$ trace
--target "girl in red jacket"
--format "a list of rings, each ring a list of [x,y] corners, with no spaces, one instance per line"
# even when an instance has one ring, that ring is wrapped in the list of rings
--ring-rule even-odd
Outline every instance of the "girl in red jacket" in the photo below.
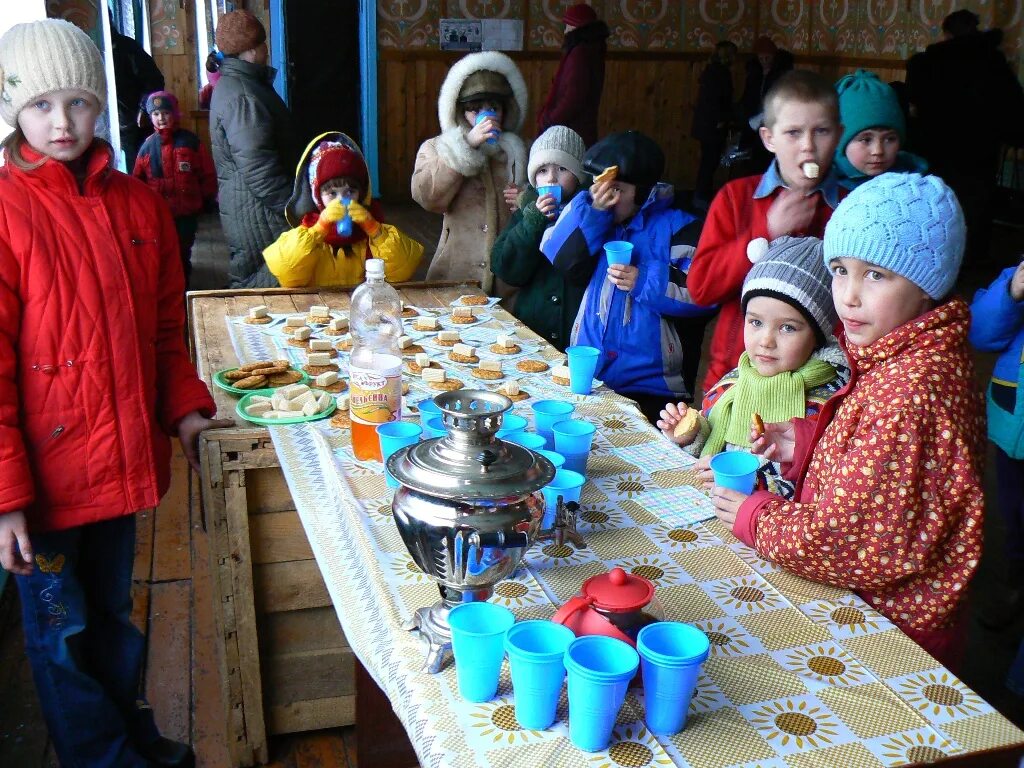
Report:
[[[733,533],[760,553],[806,579],[851,589],[948,667],[958,664],[966,640],[960,607],[981,555],[983,500],[981,480],[986,437],[982,406],[967,340],[971,312],[961,298],[948,299],[961,263],[965,240],[964,218],[954,194],[938,177],[913,174],[884,174],[857,187],[838,207],[825,230],[824,259],[832,271],[834,304],[844,329],[842,340],[852,371],[851,383],[829,400],[815,427],[802,420],[766,425],[767,436],[758,439],[752,449],[787,464],[797,482],[795,502],[760,491],[748,497],[722,487],[712,490],[719,518],[733,526]]]
[[[11,27],[0,40],[0,117],[16,129],[3,143],[5,165],[0,170],[0,564],[17,576],[27,651],[52,742],[62,765],[107,766],[192,765],[191,748],[160,736],[139,688],[145,641],[131,621],[131,584],[135,537],[135,511],[156,506],[169,483],[170,436],[177,436],[191,465],[198,470],[195,442],[201,430],[231,424],[210,419],[216,406],[189,360],[184,343],[183,278],[173,221],[163,200],[145,185],[111,168],[111,146],[94,138],[94,126],[108,95],[100,54],[86,34],[66,21],[49,19]]]

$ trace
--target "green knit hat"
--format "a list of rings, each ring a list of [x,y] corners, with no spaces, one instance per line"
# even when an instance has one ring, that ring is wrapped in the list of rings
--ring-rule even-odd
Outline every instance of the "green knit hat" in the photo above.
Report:
[[[836,158],[845,157],[845,152],[848,144],[858,133],[869,128],[882,127],[895,130],[899,135],[901,146],[906,144],[905,118],[894,90],[887,84],[881,81],[875,73],[860,68],[854,73],[843,77],[835,85],[839,100],[840,118],[845,128],[836,150]]]

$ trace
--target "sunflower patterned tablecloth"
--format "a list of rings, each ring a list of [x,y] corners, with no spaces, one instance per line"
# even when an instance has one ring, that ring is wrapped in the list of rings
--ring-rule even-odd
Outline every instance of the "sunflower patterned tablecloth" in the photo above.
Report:
[[[592,754],[579,751],[569,742],[564,688],[557,723],[545,732],[519,728],[506,664],[497,698],[485,704],[469,704],[459,698],[452,664],[435,676],[423,671],[424,652],[417,638],[400,627],[417,608],[437,602],[439,590],[412,562],[395,527],[380,464],[354,461],[346,434],[324,422],[275,427],[270,430],[294,500],[349,643],[392,702],[424,766],[588,766],[601,767],[690,766],[694,768],[817,768],[897,766],[1022,742],[1024,734],[851,592],[808,582],[765,561],[712,518],[708,498],[693,486],[692,460],[665,441],[626,400],[602,390],[577,399],[577,414],[598,426],[583,495],[579,527],[588,547],[535,545],[513,578],[496,585],[494,600],[511,608],[520,619],[547,618],[591,576],[617,565],[652,580],[668,619],[694,623],[711,638],[711,654],[699,679],[684,732],[671,737],[654,737],[645,727],[642,689],[630,689],[608,750]],[[566,392],[538,377],[521,383],[534,397],[567,396]],[[251,357],[254,333],[235,341],[240,360]],[[516,406],[529,418],[529,401]]]

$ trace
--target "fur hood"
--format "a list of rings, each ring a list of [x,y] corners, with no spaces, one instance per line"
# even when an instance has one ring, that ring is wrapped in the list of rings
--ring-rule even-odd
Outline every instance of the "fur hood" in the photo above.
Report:
[[[458,96],[466,80],[472,73],[483,70],[496,72],[505,78],[513,92],[512,100],[508,105],[502,127],[503,131],[516,133],[521,129],[528,107],[528,94],[526,84],[516,64],[505,54],[495,51],[488,51],[468,54],[457,61],[450,69],[440,90],[438,101],[438,118],[443,133],[453,128],[463,127],[465,123],[457,105]]]

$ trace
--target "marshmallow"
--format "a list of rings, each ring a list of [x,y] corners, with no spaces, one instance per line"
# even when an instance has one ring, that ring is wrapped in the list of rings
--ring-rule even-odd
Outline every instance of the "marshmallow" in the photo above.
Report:
[[[456,343],[452,350],[454,354],[469,357],[475,356],[475,349],[469,345],[461,343]]]
[[[453,317],[474,317],[473,307],[455,307],[452,311]]]
[[[408,335],[404,335],[399,338],[399,347],[402,349],[406,349],[412,346],[413,342],[412,338]]]
[[[312,339],[309,343],[309,349],[313,352],[329,352],[333,349],[333,345],[330,340],[322,339]]]
[[[492,371],[500,373],[502,372],[502,365],[501,361],[495,360],[482,360],[478,367],[482,370]]]
[[[507,349],[515,346],[515,340],[507,335],[502,334],[498,335],[495,343],[501,347]]]
[[[570,378],[570,374],[568,366],[558,366],[553,369],[551,375],[558,378],[567,380]]]
[[[309,310],[309,315],[311,316],[318,317],[329,316],[330,312],[329,307],[324,305],[312,305]]]
[[[339,332],[347,330],[349,327],[349,321],[347,317],[333,318],[329,323],[330,330]]]
[[[438,341],[452,341],[456,342],[460,341],[460,335],[458,331],[440,331],[438,335]]]
[[[260,305],[255,307],[250,308],[248,314],[249,318],[254,319],[266,318],[269,314],[268,309],[265,305]]]
[[[255,402],[248,405],[245,410],[247,415],[254,416],[261,416],[274,409],[272,405],[268,402]]]
[[[813,162],[804,162],[801,167],[803,174],[809,179],[817,179],[820,171],[818,164]]]
[[[319,412],[317,402],[315,398],[303,405],[302,412],[303,416],[308,417],[315,415]]]
[[[291,317],[286,318],[285,325],[286,328],[299,328],[305,326],[306,322],[304,317],[291,316]]]
[[[327,353],[309,353],[307,356],[308,366],[326,366],[331,364],[331,356]]]
[[[309,387],[304,384],[293,384],[281,388],[277,390],[276,394],[287,400],[291,400],[296,398],[304,393],[309,391]]]
[[[429,366],[431,361],[429,355],[425,353],[417,353],[415,356],[415,360],[416,364],[422,368],[425,368]]]
[[[446,382],[446,373],[443,369],[437,368],[424,368],[421,372],[421,376],[424,381],[431,382]]]
[[[520,388],[517,381],[513,380],[506,383],[499,391],[503,392],[506,395],[511,397],[519,394]]]
[[[332,399],[331,395],[327,393],[321,393],[316,404],[318,413],[327,410],[331,403]]]
[[[311,391],[307,391],[290,401],[293,405],[297,405],[304,408],[307,404],[316,402],[317,396]]]
[[[430,316],[422,316],[416,319],[415,326],[416,328],[422,330],[436,330],[438,327],[438,321],[436,317]]]
[[[326,387],[335,384],[339,379],[339,373],[332,371],[327,371],[315,377],[315,385],[318,387]]]
[[[347,392],[338,396],[336,400],[338,409],[341,410],[347,410],[349,407],[350,396]]]
[[[311,336],[312,330],[308,327],[304,326],[295,329],[292,335],[294,339],[302,341],[308,340]]]

